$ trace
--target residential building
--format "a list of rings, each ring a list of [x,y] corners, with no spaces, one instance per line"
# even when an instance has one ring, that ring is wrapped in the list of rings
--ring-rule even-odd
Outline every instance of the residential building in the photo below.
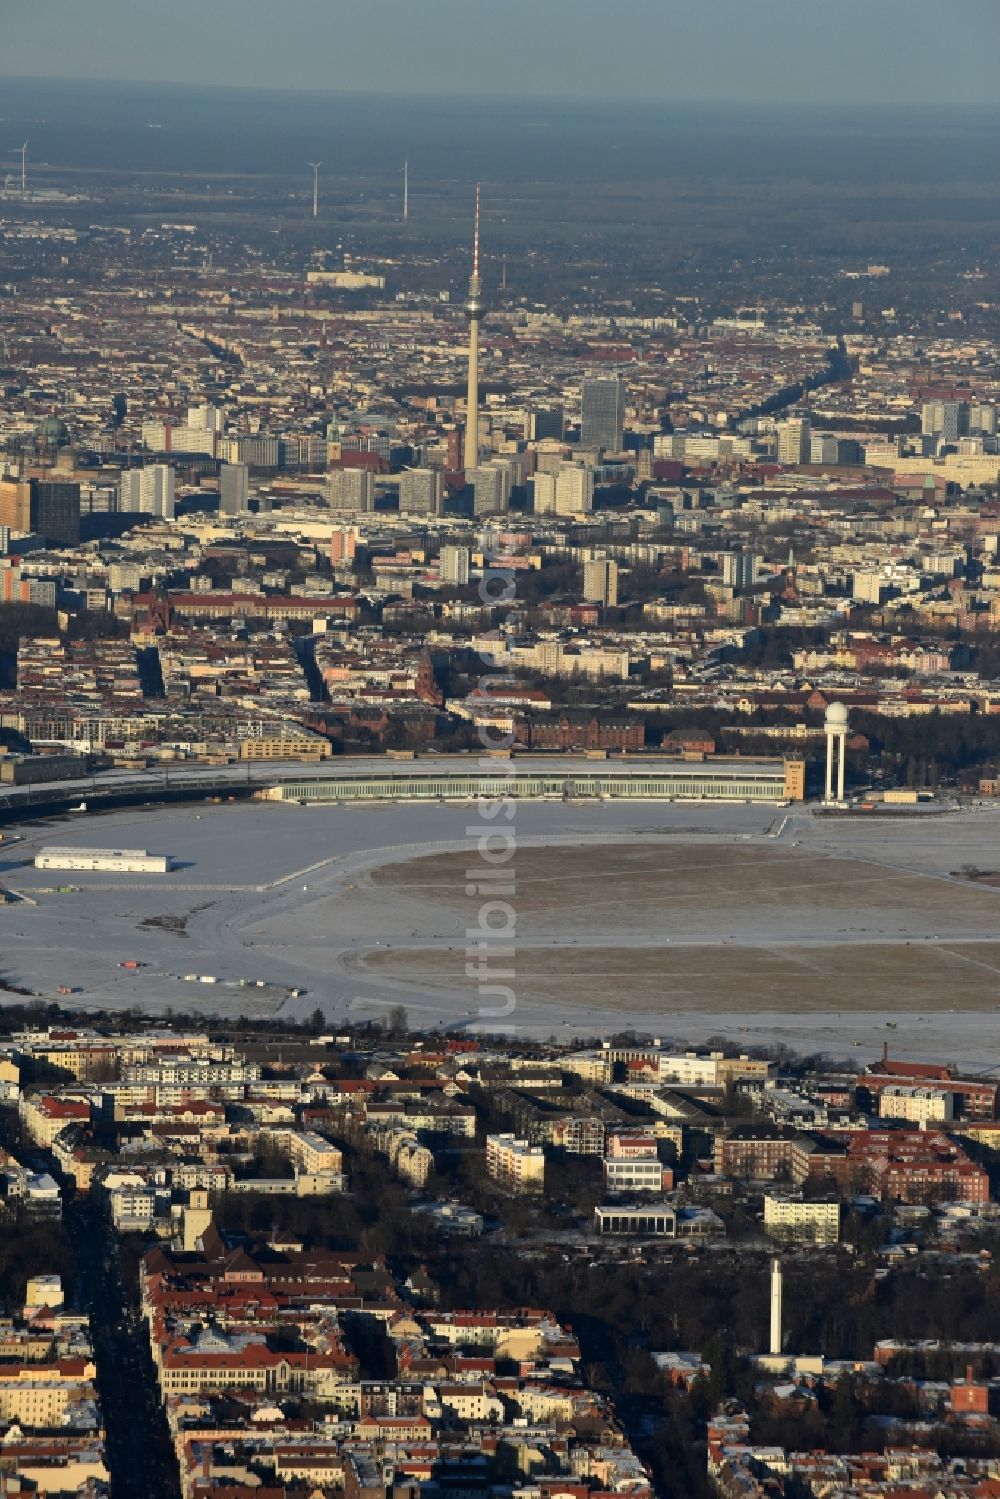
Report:
[[[805,1200],[800,1196],[764,1193],[764,1229],[773,1237],[792,1242],[829,1244],[839,1241],[841,1208],[838,1200],[823,1201]]]
[[[366,467],[345,467],[332,470],[328,476],[328,501],[332,509],[364,513],[373,511],[375,506],[375,479],[372,470]]]
[[[584,562],[582,598],[598,603],[604,607],[615,607],[618,601],[618,565],[613,560],[598,558]]]
[[[544,1149],[509,1134],[489,1134],[486,1141],[486,1159],[487,1171],[491,1178],[516,1192],[533,1193],[543,1190],[545,1161]]]
[[[443,508],[444,485],[443,474],[439,469],[425,468],[405,469],[400,476],[399,489],[399,509],[401,513],[413,513],[439,515]]]

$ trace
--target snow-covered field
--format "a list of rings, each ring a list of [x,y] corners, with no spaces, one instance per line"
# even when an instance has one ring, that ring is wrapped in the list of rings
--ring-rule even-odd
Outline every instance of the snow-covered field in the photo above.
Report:
[[[855,1060],[889,1041],[897,1054],[951,1059],[978,1068],[1000,1068],[1000,890],[951,876],[965,865],[1000,869],[1000,812],[987,807],[949,816],[884,820],[824,819],[807,810],[744,806],[520,804],[512,821],[516,932],[513,1024],[522,1035],[595,1035],[631,1025],[671,1041],[695,1043],[721,1033],[742,1044],[774,1040]],[[63,1003],[161,1011],[302,1014],[321,1006],[331,1020],[379,1015],[387,1005],[405,1004],[414,1025],[481,1024],[478,982],[466,976],[466,948],[484,896],[465,893],[485,868],[476,841],[490,827],[475,806],[301,807],[275,803],[204,805],[53,819],[15,829],[0,847],[0,881],[36,903],[3,906],[2,974],[6,981],[52,999],[60,986],[81,990]],[[174,856],[180,866],[167,877],[37,872],[30,862],[42,843],[145,848]]]

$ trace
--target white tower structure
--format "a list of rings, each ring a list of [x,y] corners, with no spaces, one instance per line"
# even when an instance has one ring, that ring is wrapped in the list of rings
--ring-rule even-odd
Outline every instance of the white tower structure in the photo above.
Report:
[[[309,162],[313,172],[314,181],[313,186],[313,198],[312,215],[315,220],[318,216],[318,171],[323,162]]]
[[[466,310],[469,320],[469,362],[466,416],[464,467],[467,474],[479,467],[479,387],[478,382],[479,326],[483,313],[479,267],[480,227],[480,184],[476,184],[476,195],[473,264]]]
[[[403,196],[402,217],[404,224],[408,222],[409,194],[408,185],[408,161],[404,161],[403,176]]]
[[[22,158],[21,173],[21,194],[23,199],[27,199],[27,177],[26,168],[27,152],[29,142],[27,138],[20,149],[20,153]]]
[[[782,1310],[783,1276],[781,1261],[776,1257],[771,1260],[770,1294],[770,1339],[769,1352],[772,1357],[779,1357],[782,1352]]]
[[[825,717],[826,755],[825,802],[829,804],[839,804],[845,801],[845,771],[846,741],[848,729],[848,710],[842,703],[834,702],[828,706]],[[833,785],[836,764],[837,780],[836,798]]]

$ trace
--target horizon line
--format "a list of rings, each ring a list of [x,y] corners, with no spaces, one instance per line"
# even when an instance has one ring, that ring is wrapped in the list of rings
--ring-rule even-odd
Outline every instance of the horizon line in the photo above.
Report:
[[[388,99],[411,103],[474,103],[486,106],[505,102],[553,107],[598,108],[696,106],[765,110],[798,109],[817,111],[835,109],[886,112],[919,107],[923,112],[960,109],[1000,112],[1000,99],[938,99],[931,102],[919,95],[897,99],[844,100],[841,96],[776,99],[705,95],[636,95],[589,98],[585,106],[573,95],[559,96],[508,91],[493,93],[450,91],[443,96],[440,90],[410,91],[370,87],[276,84],[257,82],[229,83],[171,78],[154,79],[116,75],[26,74],[0,72],[0,84],[71,84],[97,87],[187,89],[209,93],[246,93],[307,96],[311,98]]]

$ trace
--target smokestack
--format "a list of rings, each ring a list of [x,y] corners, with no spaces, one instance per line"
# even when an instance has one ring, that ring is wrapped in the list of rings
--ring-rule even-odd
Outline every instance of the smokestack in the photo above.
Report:
[[[782,1352],[782,1306],[783,1274],[780,1260],[776,1256],[771,1262],[770,1325],[770,1347],[769,1351],[771,1356],[780,1356]]]

